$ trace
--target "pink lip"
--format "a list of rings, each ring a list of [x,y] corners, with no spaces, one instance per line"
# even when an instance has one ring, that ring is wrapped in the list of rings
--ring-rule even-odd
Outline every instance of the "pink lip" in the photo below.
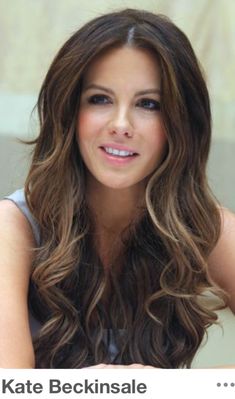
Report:
[[[104,143],[106,144],[101,144],[103,145],[98,148],[105,148],[103,147],[116,149],[118,150],[122,150],[130,152],[137,154],[139,153],[133,149],[119,144],[113,143]]]
[[[132,162],[137,159],[139,154],[138,154],[131,156],[121,158],[108,153],[104,150],[103,146],[101,146],[100,148],[99,146],[100,152],[104,160],[110,164],[116,166],[123,166],[128,164]],[[117,147],[118,146],[105,145],[105,147],[113,147],[111,148],[129,151],[134,152],[133,150],[125,149],[122,147],[121,146]]]

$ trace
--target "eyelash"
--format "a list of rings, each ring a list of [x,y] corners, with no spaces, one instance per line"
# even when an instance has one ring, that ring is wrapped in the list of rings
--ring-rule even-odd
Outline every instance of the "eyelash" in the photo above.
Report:
[[[139,101],[140,105],[141,104],[140,106],[149,111],[156,111],[160,110],[160,102],[157,101],[152,99],[144,98]],[[145,107],[144,104],[146,105],[146,102],[149,106],[151,103],[151,106],[149,107]]]
[[[143,98],[137,102],[137,106],[142,108],[148,111],[156,111],[160,110],[160,102],[157,101],[152,99],[147,98]],[[88,99],[88,103],[90,104],[97,105],[104,105],[112,103],[108,96],[102,95],[93,95]],[[146,107],[147,103],[149,105]]]
[[[95,95],[91,96],[88,100],[88,103],[91,104],[96,105],[100,105],[109,104],[110,102],[109,98],[107,96],[103,95]],[[106,101],[103,101],[104,100]]]

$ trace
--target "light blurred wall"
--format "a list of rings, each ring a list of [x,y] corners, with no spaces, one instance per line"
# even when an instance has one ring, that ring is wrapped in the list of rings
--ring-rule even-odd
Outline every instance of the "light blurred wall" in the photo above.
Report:
[[[41,83],[52,59],[60,46],[82,23],[104,12],[127,7],[143,8],[168,15],[189,37],[204,68],[211,95],[213,115],[213,142],[209,166],[209,178],[214,191],[223,204],[235,210],[235,183],[234,179],[235,155],[235,37],[235,0],[173,0],[131,1],[95,0],[89,1],[72,0],[0,0],[0,183],[0,197],[23,185],[29,161],[29,148],[21,145],[15,141],[15,137],[29,138],[37,134],[37,121],[29,116],[35,103]],[[235,348],[234,343],[235,323],[228,309],[221,316],[225,333],[214,326],[209,331],[209,343],[196,355],[194,367],[210,366],[214,364],[235,364]]]

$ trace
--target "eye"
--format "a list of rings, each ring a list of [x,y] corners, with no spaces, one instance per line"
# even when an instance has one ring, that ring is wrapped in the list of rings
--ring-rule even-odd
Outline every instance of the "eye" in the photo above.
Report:
[[[99,94],[100,95],[94,95],[90,97],[89,96],[88,103],[91,104],[98,105],[102,105],[109,104],[111,101],[110,100],[107,96]]]
[[[160,102],[157,101],[152,99],[144,98],[140,100],[139,100],[137,104],[137,106],[145,109],[151,111],[156,111],[160,110]]]

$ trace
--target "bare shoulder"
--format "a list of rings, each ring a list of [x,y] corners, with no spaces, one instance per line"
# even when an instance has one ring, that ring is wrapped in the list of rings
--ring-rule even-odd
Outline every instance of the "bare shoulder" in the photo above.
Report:
[[[12,243],[12,246],[17,245],[21,245],[25,248],[27,247],[31,247],[35,245],[35,241],[31,227],[28,221],[24,215],[18,207],[10,200],[5,199],[0,202],[0,234],[1,240],[0,244],[3,245],[7,243],[9,244]]]
[[[4,200],[0,200],[0,229],[4,223],[4,227],[10,226],[13,223],[16,227],[20,226],[21,227],[25,230],[30,231],[29,224],[23,214],[13,201],[12,201],[8,199],[2,199]]]
[[[235,213],[234,213],[230,210],[226,208],[220,208],[221,217],[222,223],[222,233],[226,233],[227,234],[232,232],[235,233]]]
[[[231,309],[235,312],[235,214],[229,210],[225,208],[220,208],[221,216],[221,232],[220,237],[216,245],[212,251],[209,258],[209,269],[213,279],[223,288],[229,293],[231,299],[230,302]]]
[[[34,363],[34,359],[30,332],[29,328],[27,299],[29,282],[31,272],[33,253],[32,249],[35,244],[33,234],[29,224],[26,218],[13,202],[9,200],[2,200],[0,203],[0,251],[1,255],[0,260],[0,367],[32,367]]]
[[[16,255],[19,261],[19,256],[28,253],[32,252],[31,250],[35,245],[35,241],[31,227],[28,221],[24,215],[18,207],[10,200],[2,200],[0,203],[0,246],[1,254],[0,265],[1,265],[4,254],[11,259],[11,255],[14,258]]]

